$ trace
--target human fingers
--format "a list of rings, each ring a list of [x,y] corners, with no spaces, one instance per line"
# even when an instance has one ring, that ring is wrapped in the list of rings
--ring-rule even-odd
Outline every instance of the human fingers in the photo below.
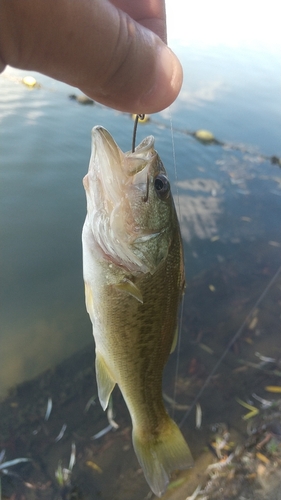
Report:
[[[122,111],[141,113],[150,113],[158,111],[170,105],[175,99],[181,87],[182,77],[181,65],[176,57],[166,46],[158,36],[134,20],[125,13],[107,0],[81,0],[77,3],[66,0],[49,0],[45,3],[34,0],[2,0],[2,7],[0,27],[0,45],[5,62],[19,68],[35,70],[77,87],[98,102]]]
[[[149,13],[133,10],[131,5],[138,3],[125,0],[110,0],[115,4],[127,9],[129,13],[137,18],[139,22],[133,22],[131,17],[124,16],[124,11],[118,10],[119,16],[119,27],[118,44],[114,46],[114,66],[108,66],[109,72],[105,83],[100,87],[101,91],[96,99],[104,104],[120,110],[138,113],[150,113],[159,111],[169,106],[176,98],[180,90],[182,82],[182,69],[178,60],[171,50],[164,44],[159,37],[154,35],[150,29],[144,29],[151,27],[166,39],[166,26],[164,13],[162,8],[162,17],[149,17]],[[81,88],[88,95],[92,96],[92,89],[88,87]]]

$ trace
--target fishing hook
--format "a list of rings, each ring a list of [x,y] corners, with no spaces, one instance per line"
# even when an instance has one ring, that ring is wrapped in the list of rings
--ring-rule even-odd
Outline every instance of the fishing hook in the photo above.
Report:
[[[145,114],[137,114],[135,118],[134,125],[133,133],[132,144],[132,153],[136,152],[135,151],[136,135],[136,134],[138,122],[139,118],[140,120],[144,120],[145,116]]]

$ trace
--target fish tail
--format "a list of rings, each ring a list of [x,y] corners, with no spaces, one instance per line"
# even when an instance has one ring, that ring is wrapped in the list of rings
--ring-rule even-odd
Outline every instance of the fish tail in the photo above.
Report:
[[[167,416],[164,423],[161,427],[161,432],[156,434],[152,434],[145,430],[141,432],[137,429],[133,430],[133,445],[139,462],[144,472],[145,477],[152,491],[159,497],[164,493],[170,480],[170,475],[172,471],[190,468],[193,464],[193,460],[188,446],[179,428],[171,418]]]

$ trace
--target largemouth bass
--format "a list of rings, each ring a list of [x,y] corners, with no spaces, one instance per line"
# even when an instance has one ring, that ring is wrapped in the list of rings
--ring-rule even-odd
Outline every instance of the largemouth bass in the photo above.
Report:
[[[105,410],[115,384],[119,385],[131,416],[133,428],[132,434],[134,449],[147,481],[154,493],[160,497],[168,485],[171,472],[176,469],[184,469],[192,466],[192,458],[188,447],[178,427],[166,412],[162,397],[162,373],[170,353],[176,345],[178,308],[184,290],[184,271],[182,245],[179,225],[167,175],[161,160],[154,148],[154,137],[149,135],[133,152],[123,153],[111,136],[104,128],[98,126],[92,130],[92,152],[88,172],[83,180],[87,201],[87,214],[83,229],[83,270],[85,285],[86,307],[92,323],[96,350],[96,374],[100,403]]]

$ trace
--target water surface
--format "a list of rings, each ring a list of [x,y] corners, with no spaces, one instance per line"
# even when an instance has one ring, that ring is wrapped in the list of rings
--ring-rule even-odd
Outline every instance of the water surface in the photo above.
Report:
[[[184,87],[175,104],[138,129],[138,141],[150,134],[155,135],[155,144],[171,178],[185,246],[187,288],[183,319],[178,392],[181,402],[191,404],[225,347],[281,264],[281,233],[280,228],[281,190],[281,168],[264,157],[281,156],[280,60],[275,53],[250,49],[208,48],[194,47],[176,47],[185,69]],[[28,89],[20,81],[25,72],[9,68],[0,76],[1,176],[1,304],[0,392],[3,397],[8,389],[51,368],[57,370],[60,362],[89,344],[93,347],[90,322],[85,311],[81,255],[81,234],[86,208],[82,179],[88,167],[92,126],[100,124],[107,128],[123,150],[130,150],[133,124],[130,116],[99,106],[83,106],[67,97],[77,90],[38,74],[33,73],[41,88]],[[117,394],[121,431],[112,451],[101,454],[105,473],[94,478],[104,498],[114,498],[106,478],[114,474],[115,498],[143,498],[147,487],[139,471],[137,492],[133,486],[136,480],[137,463],[131,470],[131,460],[135,460],[130,445],[130,432],[124,432],[130,424],[121,400]],[[251,340],[236,346],[239,356],[254,362],[257,349],[265,356],[280,357],[280,344],[277,309],[280,302],[277,285],[259,310],[257,327],[244,335]],[[212,399],[205,393],[203,404],[205,424],[217,420],[229,420],[233,411],[234,397],[242,387],[246,394],[248,387],[244,379],[234,379],[228,369],[237,367],[236,360],[222,364],[219,370],[227,384],[218,381],[212,389]],[[195,457],[199,455],[204,444],[204,430],[201,437],[194,430],[194,416],[184,428]],[[199,143],[190,133],[202,128],[208,129],[225,145]],[[200,367],[198,379],[189,393],[184,384],[190,373],[190,364],[193,358]],[[164,390],[173,395],[175,356],[167,367]],[[70,449],[66,448],[48,457],[52,478],[60,453],[67,457]],[[43,414],[48,395],[59,399],[55,385],[47,388],[38,413]],[[122,479],[114,461],[126,449],[131,450],[122,463]],[[92,392],[90,384],[76,410],[81,413]],[[78,357],[71,363],[71,374],[79,373],[82,359]],[[83,431],[85,439],[98,430],[90,427],[90,416]],[[106,418],[100,411],[95,426],[106,427]],[[249,390],[257,379],[252,373],[249,382]],[[38,409],[38,397],[31,404]],[[14,448],[10,453],[25,452]],[[242,410],[235,407],[240,419]],[[183,414],[176,414],[178,422]]]

